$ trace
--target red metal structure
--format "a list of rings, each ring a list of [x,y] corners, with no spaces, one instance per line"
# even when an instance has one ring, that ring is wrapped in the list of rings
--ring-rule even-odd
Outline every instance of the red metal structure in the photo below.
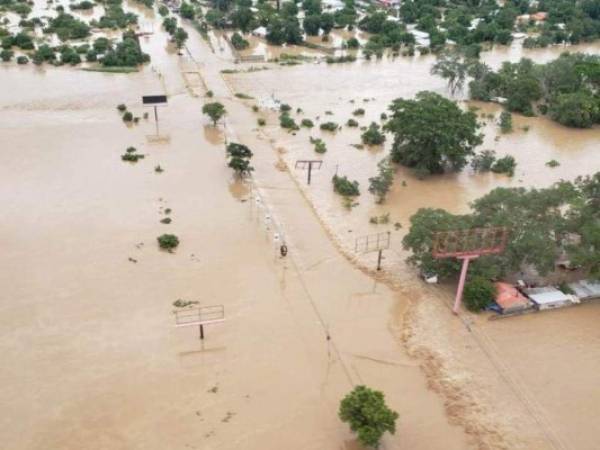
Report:
[[[503,252],[506,246],[508,235],[508,230],[503,227],[492,227],[488,228],[477,228],[461,230],[455,230],[435,233],[432,248],[432,256],[439,259],[453,257],[463,261],[453,309],[454,314],[458,313],[460,306],[467,272],[470,261],[483,255],[496,254]]]

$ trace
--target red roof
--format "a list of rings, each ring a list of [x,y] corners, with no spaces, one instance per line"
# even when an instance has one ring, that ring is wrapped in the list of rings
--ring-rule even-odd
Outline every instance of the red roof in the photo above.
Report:
[[[510,284],[501,282],[495,283],[497,291],[495,302],[504,310],[506,310],[523,307],[527,306],[529,302],[526,297],[521,294],[515,287]]]

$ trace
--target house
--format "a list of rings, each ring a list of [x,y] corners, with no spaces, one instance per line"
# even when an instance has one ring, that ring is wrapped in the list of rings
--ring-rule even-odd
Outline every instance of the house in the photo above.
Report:
[[[561,291],[553,287],[540,287],[536,288],[525,288],[523,291],[527,296],[536,306],[540,310],[544,310],[558,308],[571,305],[575,303],[573,297],[564,293]]]
[[[581,280],[581,281],[570,283],[567,285],[573,292],[579,300],[584,301],[596,299],[600,299],[600,281],[585,280]]]
[[[542,22],[546,20],[547,19],[548,13],[546,12],[538,12],[536,13],[531,15],[531,19],[535,21],[536,22]]]
[[[502,314],[508,314],[526,310],[532,308],[533,304],[513,286],[511,284],[502,282],[496,282],[494,284],[496,288],[496,296],[495,301],[499,308]]]
[[[261,26],[253,30],[252,30],[251,34],[255,36],[265,38],[267,34],[267,30],[266,28]]]

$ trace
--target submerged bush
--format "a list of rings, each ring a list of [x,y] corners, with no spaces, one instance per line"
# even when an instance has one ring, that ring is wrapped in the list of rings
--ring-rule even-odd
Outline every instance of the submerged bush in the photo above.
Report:
[[[163,234],[157,238],[158,243],[160,248],[163,249],[171,251],[172,250],[176,248],[179,244],[179,240],[177,236],[173,234]]]
[[[338,124],[334,122],[325,122],[320,125],[320,129],[323,130],[327,131],[334,132],[337,130],[338,126]]]
[[[335,192],[343,196],[349,197],[356,196],[360,195],[359,187],[359,183],[356,181],[351,181],[345,176],[341,177],[336,175],[332,179]]]
[[[482,277],[474,277],[472,280],[468,281],[465,285],[463,296],[464,302],[468,310],[475,312],[482,310],[492,303],[496,294],[496,289],[492,282]]]

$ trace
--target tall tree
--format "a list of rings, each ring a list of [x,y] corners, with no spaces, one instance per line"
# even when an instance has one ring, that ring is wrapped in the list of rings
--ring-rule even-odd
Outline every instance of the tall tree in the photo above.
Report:
[[[413,168],[421,175],[436,174],[442,173],[448,168],[455,170],[460,170],[466,165],[468,156],[474,154],[474,150],[482,141],[482,136],[478,132],[480,127],[473,112],[461,110],[456,103],[432,92],[422,91],[417,94],[415,100],[395,99],[389,108],[393,115],[383,128],[394,134],[394,141],[391,152],[392,160],[405,166]]]

